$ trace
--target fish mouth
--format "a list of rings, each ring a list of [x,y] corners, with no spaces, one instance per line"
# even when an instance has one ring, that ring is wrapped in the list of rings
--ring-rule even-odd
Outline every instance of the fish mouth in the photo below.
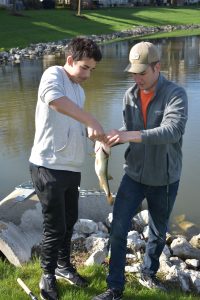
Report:
[[[101,148],[103,152],[106,156],[107,157],[109,157],[109,153],[107,152],[106,151],[100,144],[99,148],[94,152],[97,153]]]

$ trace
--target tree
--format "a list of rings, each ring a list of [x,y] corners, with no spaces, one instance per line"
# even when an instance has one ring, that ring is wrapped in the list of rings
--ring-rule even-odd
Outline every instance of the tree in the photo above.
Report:
[[[77,16],[81,16],[81,0],[78,0],[78,5],[77,12]]]

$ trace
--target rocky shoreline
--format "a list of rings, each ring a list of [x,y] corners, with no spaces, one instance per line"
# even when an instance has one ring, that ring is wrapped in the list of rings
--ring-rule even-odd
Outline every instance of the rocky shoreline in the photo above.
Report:
[[[23,49],[17,48],[12,48],[8,51],[0,51],[0,64],[15,63],[19,63],[25,59],[36,59],[44,56],[45,55],[53,55],[58,56],[65,53],[66,48],[68,43],[69,43],[70,39],[66,39],[53,42],[43,43],[31,44],[27,47]],[[111,41],[120,40],[132,37],[133,38],[146,35],[153,34],[160,32],[170,32],[178,30],[187,30],[198,29],[200,28],[200,24],[192,24],[190,25],[177,25],[179,26],[171,25],[159,26],[151,27],[141,26],[126,30],[109,34],[95,35],[91,35],[87,36],[95,41],[100,44],[107,43],[105,42]]]
[[[29,261],[34,257],[40,255],[43,226],[42,227],[43,219],[41,205],[33,189],[26,183],[19,186],[10,194],[0,202],[0,252],[6,257],[9,262],[18,267]],[[109,249],[109,235],[113,216],[112,211],[113,207],[108,205],[106,198],[105,193],[97,191],[87,190],[81,190],[80,195],[78,220],[75,225],[72,240],[72,262],[76,265],[83,265],[88,266],[96,264],[103,265],[107,264],[110,256]],[[179,290],[186,292],[190,292],[200,295],[200,237],[199,228],[192,223],[186,220],[184,215],[180,215],[176,219],[177,224],[181,230],[170,231],[167,235],[167,242],[160,258],[160,266],[158,274],[163,281],[165,287],[169,290],[173,290],[175,285]],[[148,210],[142,209],[132,220],[131,227],[127,237],[127,251],[125,272],[127,276],[139,277],[149,234],[149,217]],[[29,196],[24,199],[24,187],[30,190]]]
[[[165,287],[168,291],[172,290],[176,288],[184,292],[190,293],[191,292],[200,295],[200,234],[193,235],[192,237],[187,239],[186,237],[180,234],[169,234],[168,232],[166,245],[160,258],[160,267],[158,271],[158,277],[162,280]],[[83,265],[88,266],[96,264],[106,264],[110,255],[108,247],[110,226],[112,221],[112,213],[110,213],[105,222],[95,222],[90,219],[79,219],[75,225],[72,239],[73,243],[73,252],[78,253],[81,251],[85,254],[83,258]],[[149,227],[149,216],[147,210],[143,210],[132,219],[132,227],[128,234],[127,241],[127,246],[126,265],[125,270],[126,274],[133,274],[135,278],[139,277],[145,250],[147,244]],[[79,261],[81,255],[79,254]]]

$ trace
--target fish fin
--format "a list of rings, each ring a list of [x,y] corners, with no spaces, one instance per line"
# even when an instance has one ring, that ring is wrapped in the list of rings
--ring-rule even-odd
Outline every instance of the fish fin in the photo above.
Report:
[[[95,153],[93,152],[91,152],[87,154],[90,155],[88,156],[95,157]]]
[[[110,205],[113,205],[114,201],[113,196],[111,193],[107,196],[107,200]]]

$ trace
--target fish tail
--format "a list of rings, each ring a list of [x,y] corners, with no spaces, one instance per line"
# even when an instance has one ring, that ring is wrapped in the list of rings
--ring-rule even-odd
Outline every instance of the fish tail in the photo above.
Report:
[[[110,192],[108,196],[107,195],[107,200],[110,205],[113,205],[114,199],[113,200],[113,196]]]

